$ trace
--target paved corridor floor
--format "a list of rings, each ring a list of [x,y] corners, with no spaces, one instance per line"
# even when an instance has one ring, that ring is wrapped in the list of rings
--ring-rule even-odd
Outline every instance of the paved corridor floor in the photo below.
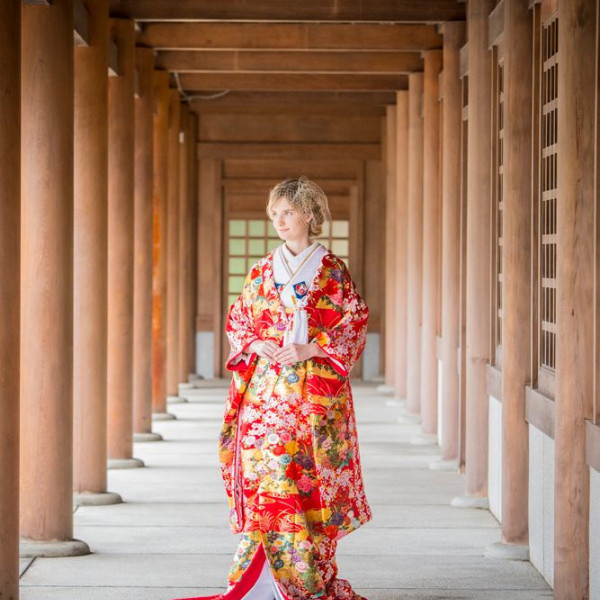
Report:
[[[175,597],[216,594],[225,589],[226,576],[238,541],[228,528],[227,505],[217,462],[216,446],[227,382],[218,382],[202,388],[184,391],[189,403],[168,405],[179,420],[155,423],[155,430],[163,435],[165,441],[135,444],[134,456],[143,460],[147,468],[109,471],[109,490],[121,494],[125,503],[119,505],[77,508],[74,514],[74,537],[88,542],[93,554],[84,557],[22,559],[21,600],[170,600]],[[356,383],[354,389],[366,491],[375,516],[372,521],[338,543],[339,575],[350,580],[356,590],[370,600],[534,600],[552,598],[552,590],[530,563],[483,558],[484,547],[500,539],[500,526],[488,510],[452,508],[449,501],[464,491],[464,476],[454,472],[429,470],[428,464],[439,456],[439,447],[412,445],[409,439],[421,430],[419,425],[397,423],[400,410],[377,392],[374,385]]]

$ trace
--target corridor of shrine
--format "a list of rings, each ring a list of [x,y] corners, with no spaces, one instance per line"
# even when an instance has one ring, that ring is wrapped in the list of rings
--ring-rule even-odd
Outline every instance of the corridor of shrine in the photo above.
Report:
[[[222,594],[236,539],[227,526],[228,506],[219,471],[217,440],[229,383],[226,317],[252,264],[282,243],[265,211],[270,189],[283,179],[305,175],[323,187],[332,215],[318,240],[345,262],[370,311],[365,349],[352,374],[366,491],[374,519],[339,543],[339,571],[368,600],[600,600],[600,98],[600,0],[322,0],[313,3],[277,0],[3,0],[0,9],[0,309],[4,317],[0,333],[0,600],[169,600],[183,595]]]

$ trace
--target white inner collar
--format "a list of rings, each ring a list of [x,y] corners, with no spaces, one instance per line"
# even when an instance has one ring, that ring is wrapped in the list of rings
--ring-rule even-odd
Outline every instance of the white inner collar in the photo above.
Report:
[[[285,257],[291,265],[297,264],[303,260],[307,254],[309,254],[319,242],[314,242],[298,254],[294,256],[285,243],[282,244],[282,251],[285,255]]]

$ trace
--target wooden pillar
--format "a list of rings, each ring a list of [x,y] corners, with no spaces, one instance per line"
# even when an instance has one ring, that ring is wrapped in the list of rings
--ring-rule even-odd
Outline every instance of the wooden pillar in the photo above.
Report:
[[[135,132],[134,151],[135,155],[134,226],[134,283],[133,302],[134,306],[133,341],[133,420],[134,442],[162,440],[162,435],[152,432],[152,262],[153,237],[153,136],[154,94],[153,77],[154,57],[152,48],[137,47],[135,51],[135,60],[138,73],[139,95],[134,101],[135,119]]]
[[[189,310],[191,298],[190,277],[191,254],[190,249],[191,223],[190,170],[189,153],[190,149],[189,138],[190,109],[188,105],[182,105],[180,117],[179,172],[179,275],[178,298],[179,305],[178,320],[178,384],[188,385],[189,371],[189,321],[190,317]]]
[[[439,236],[441,207],[440,196],[440,176],[439,155],[440,133],[439,96],[439,76],[442,66],[442,50],[429,50],[424,53],[423,133],[423,219],[422,262],[423,268],[421,357],[420,370],[421,425],[423,434],[413,438],[413,442],[437,444],[438,396],[438,370],[436,350],[436,338],[439,332],[439,296],[438,292],[439,264]]]
[[[166,360],[166,383],[167,401],[174,402],[182,401],[178,395],[179,373],[178,365],[179,355],[178,339],[179,335],[179,276],[180,272],[179,253],[180,236],[179,219],[180,191],[179,155],[180,121],[181,106],[179,92],[172,88],[169,93],[168,163],[167,238],[167,285]]]
[[[531,330],[531,206],[532,114],[530,110],[522,110],[532,104],[532,45],[531,41],[532,19],[527,0],[511,0],[505,3],[504,14],[504,135],[503,150],[504,162],[502,228],[503,233],[502,254],[503,294],[502,347],[502,542],[516,546],[508,553],[508,557],[528,556],[528,501],[529,479],[528,448],[528,424],[525,418],[526,410],[525,387],[531,383],[531,346],[522,340]],[[507,548],[502,548],[502,555],[507,556]]]
[[[174,419],[176,417],[166,411],[166,319],[167,297],[167,218],[168,172],[169,82],[169,72],[155,70],[153,77],[154,84],[155,106],[153,133],[154,148],[153,157],[153,313],[152,340],[152,381],[153,419],[160,420]]]
[[[442,158],[442,264],[442,304],[441,308],[442,330],[442,413],[441,461],[449,461],[455,464],[458,458],[459,394],[458,360],[460,312],[460,237],[461,141],[462,113],[460,71],[460,48],[464,45],[465,31],[465,22],[445,22],[443,26],[443,73],[442,77],[443,97],[442,109],[443,113]]]
[[[394,351],[395,341],[395,308],[394,304],[396,273],[395,249],[397,238],[397,223],[394,217],[397,202],[396,191],[396,106],[387,106],[385,124],[385,143],[386,159],[385,163],[386,175],[386,209],[385,232],[385,288],[384,337],[384,367],[385,381],[384,390],[393,390],[395,381],[395,355]]]
[[[85,543],[73,539],[73,346],[73,135],[74,74],[73,69],[73,0],[56,0],[49,6],[24,6],[22,10],[22,120],[21,171],[22,199],[21,282],[21,420],[20,443],[21,465],[20,489],[21,499],[20,511],[21,551],[25,556],[86,554],[90,551]]]
[[[408,163],[407,268],[407,346],[410,350],[407,357],[407,376],[406,387],[407,391],[406,406],[409,418],[414,417],[420,412],[420,371],[421,337],[422,285],[422,238],[423,216],[423,134],[422,101],[424,78],[423,73],[410,73],[409,78],[408,103],[409,118],[408,131]]]
[[[189,373],[196,373],[196,318],[197,296],[198,263],[198,161],[196,148],[197,140],[198,118],[196,113],[191,113],[189,122],[188,143],[189,147],[188,156],[189,163],[190,205],[190,239],[189,243],[190,263],[190,273],[189,290],[190,298],[188,322],[188,342],[189,346],[188,363]]]
[[[491,289],[490,258],[492,235],[490,221],[491,166],[490,161],[491,135],[491,61],[488,49],[488,18],[491,6],[491,0],[471,0],[467,6],[467,35],[469,42],[468,72],[469,76],[467,193],[466,236],[466,352],[465,356],[466,396],[466,446],[465,451],[466,497],[453,499],[453,505],[487,506],[488,450],[488,398],[486,384],[486,366],[490,360],[491,310]]]
[[[90,31],[90,45],[75,48],[74,165],[74,343],[73,366],[74,403],[73,476],[74,502],[79,505],[109,504],[121,502],[120,495],[106,492],[107,484],[106,456],[107,452],[107,291],[108,121],[107,41],[109,32],[109,13],[108,0],[94,0],[88,3]]]
[[[199,374],[208,379],[220,376],[222,327],[221,326],[221,314],[223,309],[221,299],[222,270],[219,256],[222,245],[221,233],[223,204],[221,180],[222,176],[222,161],[218,159],[200,158],[198,168],[199,172],[198,207],[198,246],[197,321],[199,355],[198,356]]]
[[[135,65],[134,42],[134,22],[126,19],[111,19],[111,26],[119,51],[120,74],[109,79],[109,137],[108,188],[109,193],[108,214],[108,349],[107,376],[108,418],[108,450],[109,468],[133,468],[143,466],[143,462],[132,457],[133,447],[133,285],[134,187],[134,75]]]
[[[575,0],[558,3],[560,64],[558,70],[558,162],[557,243],[557,343],[556,356],[554,545],[554,592],[557,599],[582,600],[589,598],[589,522],[590,506],[589,467],[586,463],[585,420],[593,418],[593,355],[594,203],[594,129],[596,74],[587,61],[595,52],[596,1],[592,0]]]
[[[3,17],[0,21],[0,88],[4,91],[0,96],[0,151],[0,265],[0,312],[4,320],[0,334],[0,479],[3,483],[0,487],[0,541],[0,598],[17,599],[19,587],[19,530],[19,337],[20,255],[20,65],[21,0],[10,0],[3,5]]]
[[[408,169],[408,91],[397,91],[396,96],[396,184],[395,188],[396,196],[395,209],[394,218],[396,223],[394,308],[395,312],[395,326],[394,362],[395,378],[394,382],[395,396],[402,399],[406,397],[407,326],[407,205]]]

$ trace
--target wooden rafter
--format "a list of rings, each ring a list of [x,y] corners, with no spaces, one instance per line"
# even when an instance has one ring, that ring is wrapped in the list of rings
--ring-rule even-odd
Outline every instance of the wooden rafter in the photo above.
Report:
[[[262,92],[252,92],[232,91],[218,97],[213,97],[210,93],[202,94],[208,97],[203,99],[197,97],[191,104],[194,109],[201,111],[206,108],[213,107],[233,108],[264,107],[274,106],[279,107],[288,107],[292,110],[299,106],[342,107],[384,107],[396,102],[396,92],[343,92],[339,91],[323,92],[286,92],[276,91],[266,94]]]
[[[442,39],[434,25],[412,24],[384,24],[276,23],[211,23],[150,23],[145,25],[139,37],[138,43],[160,49],[217,49],[276,50],[337,50],[342,51],[355,50],[422,50],[442,47]]]
[[[356,159],[365,160],[379,160],[381,156],[381,145],[377,143],[287,143],[256,143],[250,142],[240,143],[198,142],[198,158],[250,158],[301,159],[308,156],[314,159],[320,158],[325,159],[352,160]]]
[[[222,51],[218,50],[204,51],[187,50],[189,51],[159,51],[156,64],[169,71],[184,72],[210,72],[219,71],[242,72],[323,72],[346,73],[384,73],[391,74],[406,73],[422,69],[423,63],[419,52],[386,51],[370,52],[355,52],[283,51],[279,52],[265,51]]]
[[[113,13],[141,20],[240,20],[281,21],[331,21],[376,22],[392,21],[399,22],[436,22],[465,19],[465,3],[457,0],[429,0],[422,2],[411,0],[378,0],[371,2],[360,0],[320,0],[316,2],[293,2],[289,0],[228,0],[224,3],[213,0],[111,0],[111,9]]]
[[[278,73],[274,74],[230,73],[183,73],[180,78],[182,87],[186,91],[225,90],[252,91],[319,91],[342,90],[364,91],[371,90],[398,90],[407,89],[408,83],[407,75],[319,74]]]

